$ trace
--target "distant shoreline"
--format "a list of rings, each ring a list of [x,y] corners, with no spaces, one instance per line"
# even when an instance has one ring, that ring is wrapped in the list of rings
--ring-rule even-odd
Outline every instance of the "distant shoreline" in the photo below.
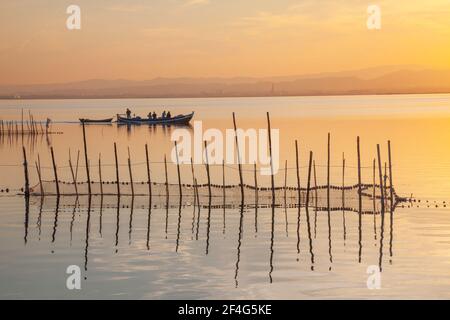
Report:
[[[232,95],[159,95],[130,95],[118,96],[108,95],[104,96],[92,95],[83,96],[71,95],[64,96],[46,95],[39,96],[41,95],[26,96],[18,98],[11,96],[0,96],[0,100],[12,100],[16,101],[25,100],[97,100],[120,99],[192,99],[225,98],[265,98],[288,97],[321,97],[344,96],[375,96],[406,95],[422,95],[445,94],[450,94],[450,90],[435,90],[437,91],[421,92],[356,92],[330,93],[293,94],[275,95],[244,95],[240,94]]]

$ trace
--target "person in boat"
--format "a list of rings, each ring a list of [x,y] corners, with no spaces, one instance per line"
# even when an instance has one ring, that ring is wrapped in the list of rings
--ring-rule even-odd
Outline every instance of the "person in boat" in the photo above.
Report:
[[[156,112],[153,112],[152,115],[152,119],[155,120],[156,120],[157,116]]]
[[[128,108],[127,107],[126,114],[127,118],[130,119],[131,117],[131,110]]]
[[[171,114],[170,111],[168,111],[166,116],[167,118],[171,118]]]
[[[162,119],[166,118],[166,111],[164,110],[162,114]]]
[[[152,119],[152,112],[149,112],[147,116],[149,118],[147,119]]]

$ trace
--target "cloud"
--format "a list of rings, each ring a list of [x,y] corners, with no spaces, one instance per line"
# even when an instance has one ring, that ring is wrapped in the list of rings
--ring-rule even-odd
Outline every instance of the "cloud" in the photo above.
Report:
[[[211,2],[208,0],[189,0],[183,5],[186,6],[203,5],[209,4]]]
[[[116,12],[124,12],[131,13],[145,10],[149,8],[149,6],[143,5],[124,5],[119,4],[108,7],[108,10]]]

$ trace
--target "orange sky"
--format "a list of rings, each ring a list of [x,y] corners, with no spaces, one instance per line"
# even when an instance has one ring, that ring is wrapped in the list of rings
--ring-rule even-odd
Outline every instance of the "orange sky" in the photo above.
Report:
[[[55,1],[49,0],[0,1],[0,85],[17,84],[66,82],[97,78],[110,79],[122,78],[140,80],[157,77],[252,76],[290,75],[356,69],[384,65],[417,65],[436,68],[450,68],[450,0],[377,1],[382,11],[382,29],[377,31],[369,31],[366,26],[368,1],[354,0],[343,1],[313,0],[140,0]],[[66,29],[66,7],[75,3],[81,7],[81,30],[70,31]]]

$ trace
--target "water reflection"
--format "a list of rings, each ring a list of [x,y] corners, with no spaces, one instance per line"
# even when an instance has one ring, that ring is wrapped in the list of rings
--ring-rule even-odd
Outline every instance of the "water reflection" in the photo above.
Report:
[[[57,233],[59,228],[64,228],[67,224],[70,235],[68,246],[71,247],[74,238],[73,234],[84,230],[83,266],[87,276],[91,238],[105,237],[105,228],[114,230],[114,249],[117,254],[120,249],[127,251],[126,247],[120,240],[121,214],[125,210],[129,210],[128,235],[127,247],[140,242],[138,233],[133,240],[133,227],[142,224],[146,226],[143,249],[149,251],[151,247],[158,251],[164,250],[166,240],[174,239],[175,245],[175,254],[181,254],[180,245],[183,241],[186,247],[196,247],[200,244],[195,240],[204,239],[205,245],[203,253],[206,258],[211,252],[211,240],[221,235],[226,243],[233,238],[231,232],[224,233],[222,206],[203,205],[207,211],[205,218],[206,227],[204,233],[200,232],[201,216],[201,205],[196,194],[191,201],[185,202],[180,196],[176,212],[169,210],[170,206],[156,207],[152,204],[152,197],[41,197],[36,199],[24,197],[25,210],[24,229],[25,244],[33,241],[35,234],[37,242],[41,240],[42,213],[50,209],[54,212],[52,228],[49,236],[49,242],[54,245],[58,240]],[[328,257],[327,269],[331,271],[334,255],[338,255],[341,260],[353,261],[351,257],[344,249],[333,249],[332,235],[336,237],[337,230],[343,233],[349,232],[348,228],[332,230],[333,215],[339,213],[356,226],[354,241],[346,244],[358,249],[358,263],[361,263],[364,253],[371,257],[376,253],[368,247],[363,251],[364,244],[360,236],[366,228],[373,230],[373,219],[363,219],[368,213],[327,208],[320,210],[314,207],[317,224],[327,224],[326,234],[317,233],[317,237],[313,238],[313,226],[309,207],[296,206],[292,207],[278,206],[274,202],[269,206],[246,205],[243,198],[238,208],[238,216],[230,215],[228,226],[236,229],[237,239],[235,250],[234,277],[235,286],[239,288],[241,271],[242,249],[246,241],[250,241],[252,237],[245,237],[244,232],[247,222],[255,227],[255,219],[245,220],[246,208],[255,210],[256,216],[264,222],[256,229],[260,235],[257,245],[262,247],[267,242],[269,247],[268,268],[267,274],[269,283],[273,283],[275,279],[274,274],[277,269],[282,275],[282,264],[277,268],[275,241],[280,232],[286,236],[286,220],[295,222],[296,236],[291,240],[296,252],[295,260],[299,262],[306,258],[310,265],[310,270],[314,271],[318,265],[324,267],[324,256]],[[383,263],[385,228],[385,212],[375,213],[381,217],[380,234],[378,245],[378,265],[383,271]],[[394,223],[388,224],[390,237],[389,246],[390,264],[394,256],[392,248],[392,239],[394,235]],[[36,214],[38,221],[35,226],[37,232],[30,232],[29,220],[32,214]],[[77,220],[77,213],[85,215],[85,224],[82,229],[76,228]],[[98,233],[91,235],[93,215],[99,215],[94,220],[98,225]],[[250,250],[248,258],[255,258],[264,252]],[[302,212],[304,208],[306,233],[302,233]],[[283,214],[283,222],[275,220],[279,212]],[[226,250],[222,241],[217,250]],[[392,220],[395,211],[390,209],[389,214]],[[183,219],[184,213],[189,213],[190,219]],[[151,220],[155,217],[156,226],[154,228]],[[176,216],[177,220],[172,220],[171,216]],[[328,250],[323,251],[324,243]],[[147,198],[147,203],[141,202]],[[105,226],[105,218],[108,222]],[[303,246],[306,250],[302,251]]]

